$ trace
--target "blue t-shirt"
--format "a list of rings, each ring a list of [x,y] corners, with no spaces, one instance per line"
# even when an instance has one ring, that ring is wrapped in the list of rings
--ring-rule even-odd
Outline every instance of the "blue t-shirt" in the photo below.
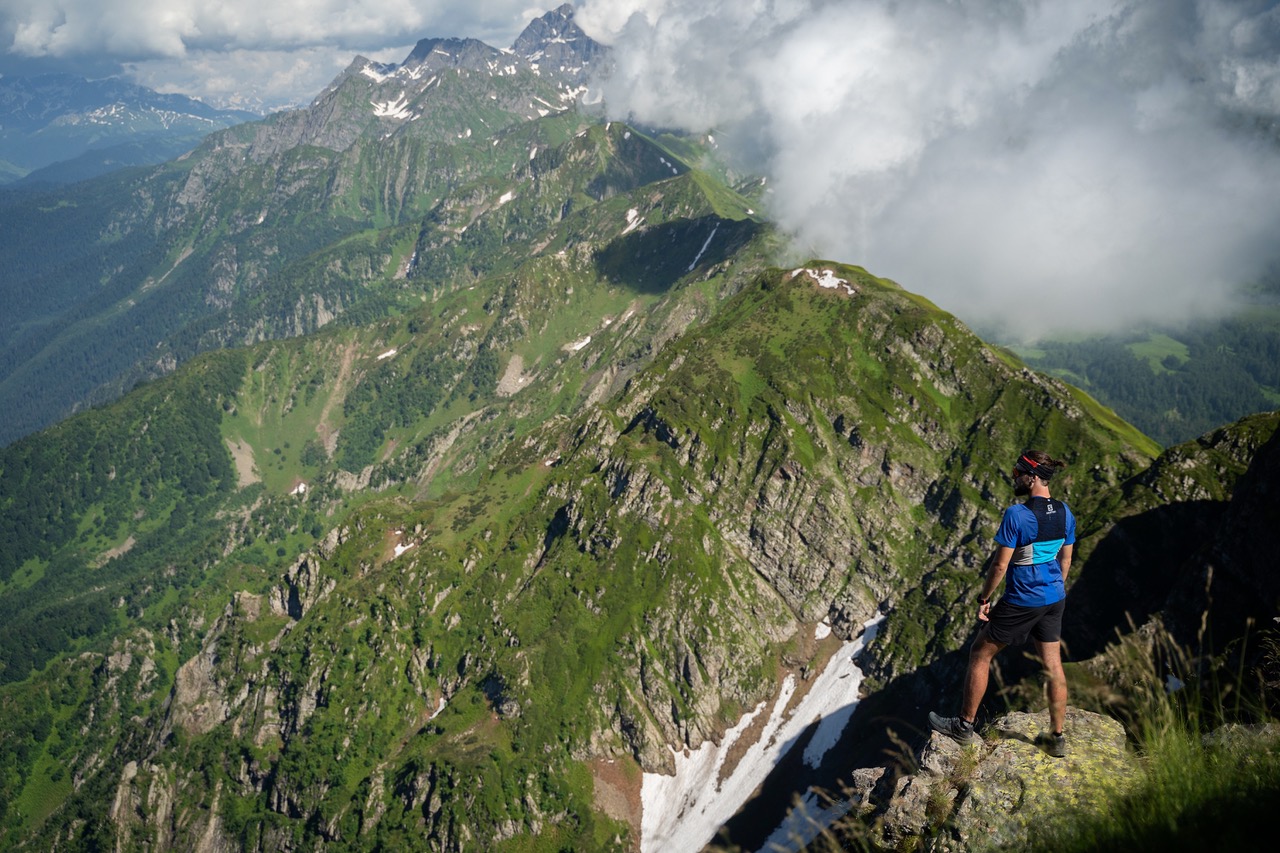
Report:
[[[1043,497],[1031,497],[1025,503],[1012,505],[1005,511],[1000,527],[994,538],[997,543],[1014,551],[1006,577],[1006,588],[1002,599],[1021,606],[1036,607],[1055,603],[1065,597],[1065,589],[1057,556],[1062,547],[1076,543],[1075,518],[1065,502]]]

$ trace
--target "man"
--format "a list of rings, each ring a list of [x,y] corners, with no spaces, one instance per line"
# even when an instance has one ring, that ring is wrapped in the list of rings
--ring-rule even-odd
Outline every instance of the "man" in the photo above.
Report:
[[[996,654],[1009,645],[1021,645],[1031,636],[1048,678],[1049,709],[1052,732],[1042,740],[1051,756],[1065,756],[1064,718],[1067,699],[1067,688],[1060,655],[1061,626],[1065,600],[1065,582],[1070,568],[1075,540],[1075,518],[1065,503],[1050,497],[1049,480],[1066,465],[1041,451],[1030,450],[1020,454],[1012,473],[1015,495],[1027,497],[1025,501],[1007,508],[995,538],[996,546],[979,600],[978,619],[984,623],[971,647],[960,712],[958,717],[942,717],[930,711],[931,728],[964,744],[980,744],[982,740],[973,729],[976,715],[987,686],[990,665]],[[993,608],[989,601],[1008,572],[1005,592]]]

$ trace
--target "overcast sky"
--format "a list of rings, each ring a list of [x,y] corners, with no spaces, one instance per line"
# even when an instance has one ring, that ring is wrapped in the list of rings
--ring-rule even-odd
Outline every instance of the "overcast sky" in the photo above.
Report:
[[[1050,331],[1122,328],[1143,320],[1176,320],[1224,310],[1237,284],[1257,278],[1280,254],[1280,0],[581,0],[577,19],[593,36],[615,47],[619,70],[603,90],[613,116],[716,134],[740,161],[770,178],[770,213],[816,254],[863,265],[931,298],[979,327],[995,324],[1028,339]],[[101,75],[124,70],[141,84],[219,102],[306,103],[358,54],[396,62],[422,37],[468,35],[505,48],[530,19],[556,5],[514,0],[221,0],[0,0],[3,71],[60,68]]]

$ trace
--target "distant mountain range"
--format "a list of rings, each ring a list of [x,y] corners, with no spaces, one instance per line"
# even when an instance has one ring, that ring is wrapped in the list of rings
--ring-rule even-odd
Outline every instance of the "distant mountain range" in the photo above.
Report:
[[[53,73],[30,76],[0,76],[0,183],[65,183],[90,177],[128,165],[150,165],[168,160],[194,147],[208,133],[260,117],[246,111],[217,109],[182,95],[164,94],[118,79],[90,80],[70,74]]]
[[[760,708],[798,709],[866,625],[861,691],[841,703],[843,741],[805,765],[836,780],[855,758],[919,727],[924,707],[957,685],[981,570],[1010,490],[1008,463],[1025,446],[1045,446],[1070,463],[1053,485],[1079,517],[1069,647],[1092,651],[1148,616],[1184,626],[1209,595],[1217,638],[1227,642],[1279,600],[1266,541],[1248,533],[1274,528],[1280,414],[1254,417],[1167,452],[1080,390],[1032,370],[923,298],[852,264],[810,258],[785,264],[787,238],[758,213],[761,181],[727,179],[708,141],[610,121],[584,101],[584,75],[610,57],[575,27],[569,5],[535,20],[509,51],[468,39],[425,39],[398,65],[358,58],[306,108],[215,131],[179,160],[66,185],[0,193],[0,804],[0,848],[42,850],[666,850],[651,816],[691,814],[703,804],[668,797],[656,809],[645,787],[684,768],[687,791],[719,789],[720,774],[689,779],[687,758],[740,732],[744,749],[771,739]],[[794,802],[789,788],[745,803],[751,823],[770,823]],[[694,850],[762,779],[753,772],[725,814],[680,841]],[[733,759],[789,786],[795,763]],[[821,739],[797,711],[794,757]]]
[[[307,107],[213,132],[192,153],[145,171],[117,172],[65,188],[0,195],[0,260],[6,309],[0,319],[0,443],[38,429],[81,407],[113,398],[138,381],[165,373],[190,356],[210,348],[311,332],[358,307],[367,318],[393,309],[411,279],[415,287],[521,260],[514,247],[526,248],[557,221],[646,177],[671,176],[689,169],[634,134],[616,142],[625,158],[592,165],[573,194],[550,201],[526,193],[529,183],[569,172],[559,160],[567,149],[593,147],[596,137],[570,142],[591,120],[577,109],[588,70],[604,52],[573,23],[568,5],[533,22],[513,50],[501,50],[472,39],[424,39],[400,64],[386,65],[359,57]],[[493,233],[493,253],[476,243],[488,223],[523,215],[515,236]],[[402,274],[379,282],[387,263],[405,265]]]

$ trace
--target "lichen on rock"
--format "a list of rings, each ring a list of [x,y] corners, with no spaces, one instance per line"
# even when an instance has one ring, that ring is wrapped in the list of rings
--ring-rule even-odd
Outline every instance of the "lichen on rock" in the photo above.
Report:
[[[1066,810],[1075,815],[1105,810],[1110,802],[1129,789],[1139,776],[1137,757],[1128,749],[1124,727],[1111,717],[1069,707],[1066,720],[1067,756],[1052,758],[1036,739],[1050,730],[1047,710],[1037,713],[1013,712],[998,718],[983,731],[984,743],[979,747],[965,747],[935,732],[915,757],[918,771],[899,777],[888,800],[872,809],[883,843],[897,848],[915,838],[932,851],[964,851],[982,849],[1020,849],[1038,824]]]

